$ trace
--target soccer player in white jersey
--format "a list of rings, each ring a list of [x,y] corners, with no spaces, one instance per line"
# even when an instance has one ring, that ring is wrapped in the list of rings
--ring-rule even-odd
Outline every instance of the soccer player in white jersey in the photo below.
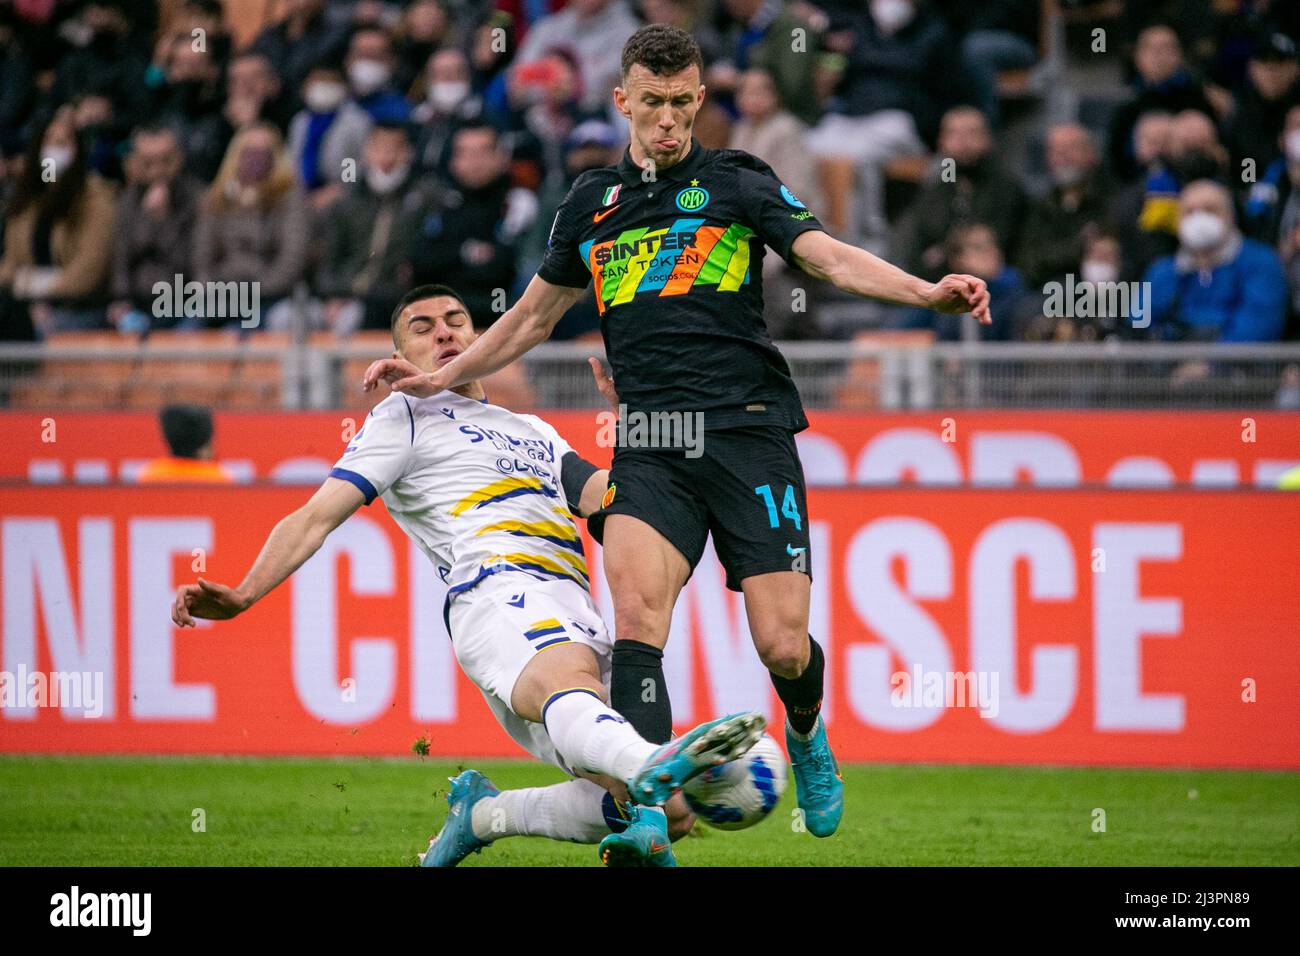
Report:
[[[276,525],[243,582],[236,589],[204,580],[180,587],[171,611],[174,624],[193,627],[194,618],[227,619],[247,610],[313,555],[329,534],[358,508],[381,496],[391,517],[434,563],[449,589],[444,611],[458,664],[480,689],[504,729],[526,750],[580,778],[560,785],[501,793],[474,770],[453,779],[448,819],[422,860],[426,866],[452,865],[500,836],[534,834],[581,842],[601,842],[601,858],[609,865],[674,865],[664,806],[688,779],[708,768],[744,754],[762,734],[763,717],[753,712],[713,720],[662,746],[649,743],[606,703],[612,640],[590,597],[587,571],[573,513],[586,514],[599,508],[608,473],[580,459],[547,422],[488,404],[479,381],[423,398],[393,393],[376,405],[330,475],[308,502]],[[406,294],[393,314],[394,356],[378,379],[433,371],[464,351],[476,336],[460,295],[446,286],[421,286]],[[630,796],[629,826],[614,834],[603,789],[617,796]]]

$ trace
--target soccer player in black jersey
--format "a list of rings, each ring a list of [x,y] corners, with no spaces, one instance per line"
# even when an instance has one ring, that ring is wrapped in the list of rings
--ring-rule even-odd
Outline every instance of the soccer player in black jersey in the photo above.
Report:
[[[843,788],[819,713],[823,690],[824,654],[808,631],[810,591],[809,530],[803,474],[793,435],[808,425],[787,364],[773,344],[762,319],[762,261],[766,247],[806,273],[853,294],[989,320],[989,294],[982,279],[956,274],[930,284],[827,234],[816,218],[763,161],[740,150],[706,150],[690,134],[704,95],[699,48],[687,33],[666,25],[650,25],[636,32],[622,49],[622,85],[614,90],[614,104],[629,123],[630,145],[620,164],[580,175],[556,215],[543,263],[519,301],[457,358],[433,373],[413,375],[379,361],[367,372],[367,387],[383,378],[397,391],[424,396],[495,372],[541,342],[592,282],[624,421],[653,421],[649,413],[683,413],[703,423],[702,440],[688,448],[616,446],[604,507],[589,521],[604,550],[604,569],[613,597],[616,623],[610,703],[648,740],[665,741],[671,733],[671,710],[661,664],[674,605],[711,535],[730,588],[743,592],[751,635],[786,710],[786,738],[806,828],[818,837],[834,833],[843,810]]]

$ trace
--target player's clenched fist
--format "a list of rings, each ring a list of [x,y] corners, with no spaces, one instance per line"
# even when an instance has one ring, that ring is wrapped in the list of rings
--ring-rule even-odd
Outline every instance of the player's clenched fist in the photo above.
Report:
[[[985,281],[975,276],[960,274],[952,274],[944,277],[932,286],[925,297],[927,306],[937,312],[955,314],[969,312],[982,324],[990,324],[992,320],[989,308],[990,297]]]
[[[415,397],[427,397],[444,389],[432,381],[432,375],[424,372],[410,362],[400,358],[388,358],[375,361],[366,370],[362,383],[363,391],[373,390],[380,381],[387,383],[392,390]]]
[[[222,620],[232,618],[247,608],[250,603],[235,589],[199,578],[197,584],[179,586],[172,608],[172,620],[179,627],[195,626],[195,618]]]

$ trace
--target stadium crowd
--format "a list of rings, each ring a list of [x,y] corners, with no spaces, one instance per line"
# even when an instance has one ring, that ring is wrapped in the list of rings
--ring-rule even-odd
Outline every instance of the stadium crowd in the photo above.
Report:
[[[36,340],[61,331],[115,329],[126,335],[233,324],[200,308],[158,309],[157,282],[258,282],[262,329],[287,329],[295,316],[339,336],[386,327],[394,303],[413,282],[448,281],[463,291],[477,323],[488,324],[510,304],[536,269],[556,207],[581,171],[619,161],[627,132],[610,104],[622,42],[643,22],[670,22],[692,31],[704,53],[709,94],[695,131],[704,145],[740,147],[763,157],[834,233],[931,278],[953,270],[985,277],[993,292],[994,325],[975,334],[1002,340],[1093,340],[1106,337],[1263,342],[1296,337],[1300,278],[1300,5],[1288,0],[1136,0],[1099,14],[1104,49],[1071,54],[1122,60],[1124,83],[1105,110],[1050,118],[1039,108],[1029,149],[1007,150],[1008,91],[1044,57],[1043,0],[636,0],[283,0],[263,27],[263,3],[210,0],[0,0],[0,339]],[[832,324],[789,305],[801,279],[771,255],[765,263],[769,324],[775,339],[843,338],[867,328],[931,329],[940,340],[974,333],[958,319],[894,309]],[[1103,302],[1086,309],[1044,309],[1055,283],[1147,282],[1146,323]],[[593,300],[570,311],[554,335],[571,339],[599,328]],[[1087,28],[1090,4],[1059,0]]]

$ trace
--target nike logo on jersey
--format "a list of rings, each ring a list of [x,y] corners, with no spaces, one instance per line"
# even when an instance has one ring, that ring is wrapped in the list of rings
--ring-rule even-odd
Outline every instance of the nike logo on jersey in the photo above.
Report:
[[[621,203],[607,209],[598,211],[593,214],[593,223],[598,223],[619,208]]]

